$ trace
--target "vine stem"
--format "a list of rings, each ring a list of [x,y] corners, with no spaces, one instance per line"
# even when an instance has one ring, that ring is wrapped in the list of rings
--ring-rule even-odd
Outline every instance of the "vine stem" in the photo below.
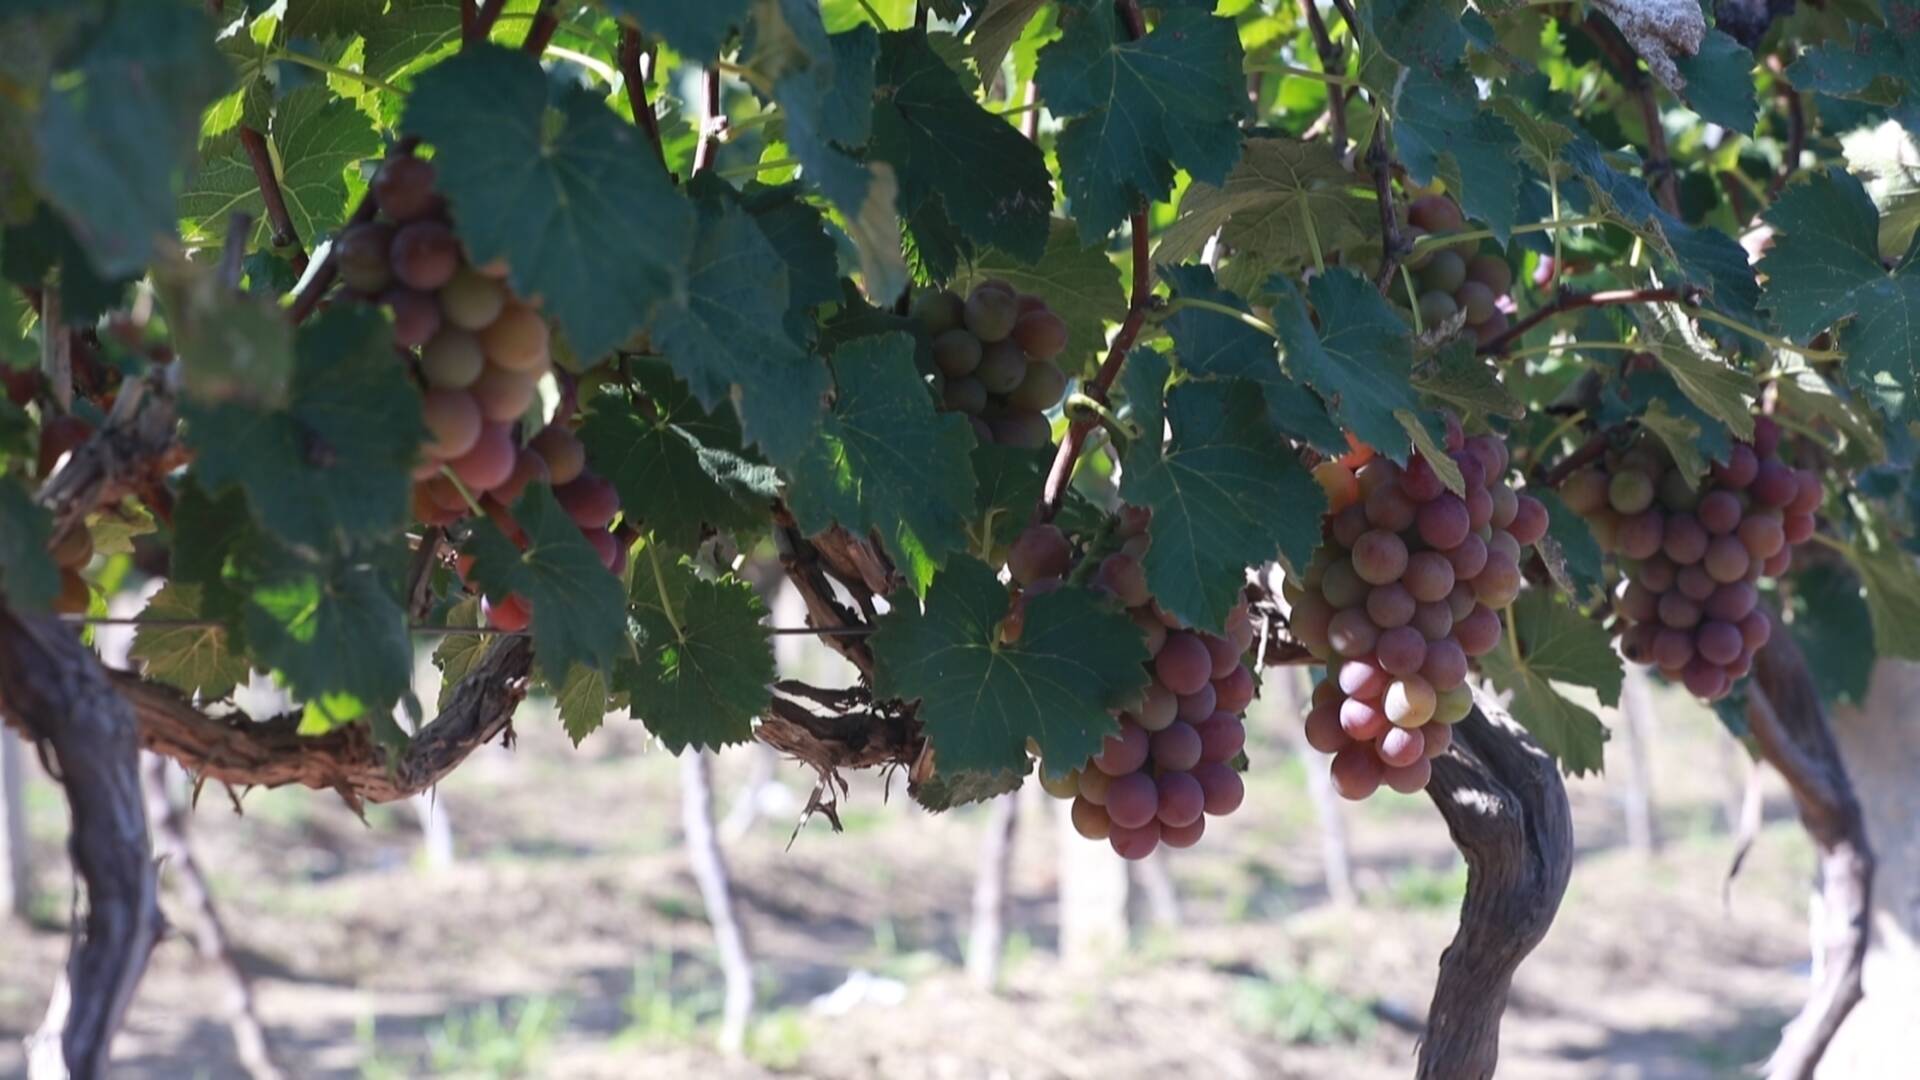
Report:
[[[1337,71],[1344,71],[1344,59],[1340,47],[1333,41],[1319,12],[1315,0],[1306,0],[1302,5],[1308,26],[1325,73],[1330,76]],[[1345,86],[1339,83],[1330,83],[1326,116],[1329,128],[1329,136],[1336,154],[1345,157],[1348,136],[1345,113],[1348,94]]]
[[[642,56],[645,50],[639,31],[634,27],[622,26],[617,59],[635,123],[643,129],[664,166],[665,160],[657,114],[647,95],[647,75],[642,66]]]
[[[1497,354],[1541,323],[1564,313],[1585,308],[1642,303],[1672,302],[1691,303],[1695,290],[1684,288],[1651,288],[1608,290],[1584,293],[1562,288],[1551,302],[1537,309],[1502,333],[1479,347],[1480,354]]]
[[[710,66],[702,72],[702,111],[701,132],[694,159],[692,172],[696,175],[709,169],[717,152],[719,137],[724,127],[724,115],[721,110],[721,66]]]
[[[1385,118],[1378,118],[1376,122],[1367,157],[1377,198],[1383,245],[1382,261],[1375,278],[1376,287],[1384,295],[1391,289],[1395,271],[1410,248],[1399,228],[1392,192],[1393,158],[1385,147]]]
[[[463,20],[463,44],[486,40],[505,7],[505,0],[481,0],[477,13],[470,23]]]
[[[1620,83],[1636,100],[1647,132],[1648,154],[1643,164],[1643,172],[1662,208],[1669,214],[1679,216],[1677,185],[1653,86],[1639,70],[1637,58],[1632,48],[1616,30],[1595,15],[1590,15],[1582,22],[1582,29],[1613,67]]]
[[[368,74],[285,49],[275,49],[269,55],[272,60],[288,62],[405,98],[406,92],[390,83]]]
[[[1147,207],[1143,201],[1130,214],[1132,277],[1128,310],[1093,381],[1082,386],[1081,393],[1104,407],[1108,402],[1108,395],[1144,325],[1152,296]],[[1053,462],[1031,519],[1034,524],[1050,523],[1060,509],[1078,459],[1091,432],[1100,425],[1099,417],[1090,413],[1071,421]],[[1129,40],[1137,40],[1146,35],[1145,18],[1137,0],[1115,0],[1115,11]]]
[[[251,164],[265,207],[274,245],[279,248],[290,249],[290,259],[298,272],[304,273],[308,262],[301,240],[291,218],[272,158],[271,150],[264,135],[253,127],[242,124],[237,134]]]
[[[1458,232],[1442,234],[1431,234],[1419,238],[1413,243],[1409,256],[1416,256],[1441,247],[1449,247],[1463,242],[1494,238],[1493,231],[1484,229],[1472,229]],[[1517,225],[1509,230],[1509,235],[1553,231],[1561,229],[1609,224],[1610,219],[1602,216],[1588,216],[1576,218],[1560,218]]]
[[[545,51],[559,27],[559,20],[554,11],[554,0],[541,0],[522,42],[522,51],[537,57]]]

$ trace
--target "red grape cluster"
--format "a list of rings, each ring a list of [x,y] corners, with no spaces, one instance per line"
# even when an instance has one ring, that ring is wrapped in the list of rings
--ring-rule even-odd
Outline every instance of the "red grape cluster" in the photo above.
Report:
[[[1329,666],[1329,678],[1316,687],[1305,725],[1306,740],[1317,750],[1334,755],[1330,770],[1336,790],[1349,799],[1366,799],[1383,783],[1404,794],[1420,790],[1429,781],[1431,762],[1451,744],[1450,728],[1473,708],[1467,680],[1469,660],[1497,647],[1503,631],[1498,611],[1512,604],[1522,585],[1521,551],[1545,534],[1548,514],[1539,500],[1515,492],[1505,481],[1508,451],[1496,436],[1461,437],[1451,430],[1448,447],[1463,476],[1465,497],[1452,493],[1429,462],[1415,455],[1404,469],[1382,457],[1358,456],[1322,463],[1314,472],[1330,498],[1322,545],[1298,583],[1288,581],[1289,627],[1296,640]]]
[[[951,290],[923,295],[915,313],[930,337],[942,410],[966,413],[980,441],[1037,450],[1051,443],[1051,428],[1044,413],[1062,399],[1069,379],[1055,361],[1069,341],[1066,325],[1038,296],[1021,294],[1005,281],[991,280],[978,284],[964,300]]]
[[[1496,252],[1480,252],[1477,241],[1465,241],[1427,250],[1405,263],[1413,275],[1422,327],[1434,327],[1464,311],[1466,324],[1476,335],[1478,343],[1485,344],[1508,331],[1513,273],[1506,259]],[[1442,194],[1428,194],[1412,200],[1404,213],[1410,238],[1459,232],[1465,227],[1465,217],[1454,199]],[[1404,299],[1404,290],[1394,289],[1395,299]]]
[[[1567,477],[1560,490],[1566,504],[1586,519],[1601,549],[1621,557],[1625,573],[1616,597],[1620,649],[1629,661],[1654,665],[1703,700],[1722,698],[1750,668],[1753,655],[1770,638],[1771,622],[1758,608],[1757,580],[1786,572],[1795,546],[1812,536],[1825,491],[1817,472],[1793,469],[1779,458],[1780,429],[1770,418],[1760,417],[1751,443],[1735,442],[1725,464],[1714,464],[1707,478],[1694,478],[1680,471],[1658,441],[1648,436]]]
[[[347,227],[335,241],[335,259],[342,284],[364,299],[387,306],[393,316],[396,344],[407,351],[423,390],[423,416],[429,435],[415,479],[412,502],[415,517],[426,524],[451,525],[478,507],[519,544],[525,536],[507,511],[533,483],[551,484],[559,502],[613,573],[624,569],[627,547],[610,528],[621,507],[613,485],[587,468],[584,446],[563,423],[544,426],[523,442],[519,435],[536,402],[538,382],[552,369],[548,326],[534,303],[516,296],[505,282],[506,264],[473,265],[461,247],[429,162],[403,153],[387,159],[371,183],[378,217]],[[513,595],[484,601],[490,625],[503,630],[523,630],[532,616],[526,598]]]
[[[1105,839],[1124,859],[1144,859],[1162,843],[1175,848],[1189,848],[1203,836],[1207,816],[1232,814],[1244,801],[1244,784],[1234,766],[1247,738],[1242,716],[1257,691],[1251,670],[1241,662],[1255,635],[1245,604],[1231,613],[1224,637],[1191,629],[1153,602],[1140,561],[1149,542],[1147,509],[1127,508],[1118,520],[1115,535],[1121,547],[1102,559],[1092,573],[1092,586],[1116,597],[1139,627],[1152,658],[1146,664],[1153,678],[1137,707],[1119,713],[1120,730],[1107,738],[1099,755],[1055,780],[1042,771],[1042,787],[1057,798],[1072,800],[1071,817],[1076,830],[1087,839]],[[1031,526],[1011,545],[1007,566],[1014,581],[1023,587],[1023,597],[1057,589],[1074,562],[1072,544],[1058,527],[1046,524]]]

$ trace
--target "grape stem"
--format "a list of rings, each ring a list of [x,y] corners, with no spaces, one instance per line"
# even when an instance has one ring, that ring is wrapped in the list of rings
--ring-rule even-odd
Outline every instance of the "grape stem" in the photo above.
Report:
[[[463,43],[485,41],[505,7],[505,0],[482,0],[471,22],[463,18]]]
[[[1532,312],[1505,331],[1480,346],[1477,351],[1482,354],[1499,354],[1515,341],[1541,323],[1564,313],[1585,308],[1642,303],[1674,302],[1689,306],[1697,300],[1698,290],[1687,287],[1603,290],[1592,292],[1580,292],[1562,288],[1551,301]]]
[[[1182,310],[1188,309],[1207,311],[1233,319],[1279,341],[1279,332],[1273,325],[1251,313],[1220,302],[1189,296],[1180,296],[1171,299],[1155,311],[1156,321],[1163,321]]]
[[[1386,148],[1384,117],[1377,117],[1367,157],[1377,198],[1383,245],[1382,261],[1375,279],[1376,286],[1383,296],[1391,289],[1395,272],[1404,257],[1413,249],[1400,230],[1393,199],[1392,184],[1396,163]]]
[[[406,97],[405,92],[390,83],[373,76],[296,52],[284,49],[275,49],[268,54],[272,60],[287,62],[306,67],[400,97]]]
[[[635,122],[646,134],[663,165],[665,160],[657,114],[647,95],[648,73],[641,60],[647,51],[637,28],[622,26],[617,58],[618,65]]]
[[[537,57],[545,51],[559,27],[559,19],[554,13],[554,0],[541,0],[522,42],[522,51]]]
[[[725,123],[721,106],[721,70],[725,65],[709,67],[702,72],[702,95],[701,134],[696,150],[692,173],[696,175],[711,168]]]
[[[1648,153],[1643,165],[1643,176],[1650,184],[1663,210],[1677,217],[1679,213],[1676,179],[1653,86],[1640,70],[1633,50],[1617,30],[1594,14],[1583,21],[1581,27],[1612,66],[1621,85],[1636,98],[1642,116],[1648,143]]]
[[[278,248],[286,249],[297,272],[304,273],[308,260],[290,214],[266,138],[255,128],[242,124],[238,132],[239,140],[247,155],[261,193],[274,245]]]
[[[1093,381],[1083,384],[1080,392],[1093,401],[1103,405],[1143,327],[1152,298],[1152,283],[1147,206],[1142,200],[1130,214],[1132,273],[1129,308]],[[1078,459],[1090,433],[1100,423],[1097,417],[1086,414],[1070,423],[1049,472],[1031,519],[1033,524],[1050,523],[1060,509]],[[1137,40],[1146,35],[1145,19],[1137,0],[1115,0],[1115,9],[1129,40]]]
[[[646,546],[649,560],[653,573],[662,610],[677,639],[684,642],[686,637],[683,626],[674,610],[664,577],[664,572],[659,559],[659,544],[649,541]]]

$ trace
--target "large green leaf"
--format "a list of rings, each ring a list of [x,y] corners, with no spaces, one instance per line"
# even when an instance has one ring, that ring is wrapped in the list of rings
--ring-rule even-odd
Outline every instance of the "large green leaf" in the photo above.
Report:
[[[1594,688],[1605,705],[1617,704],[1624,673],[1604,629],[1546,590],[1526,590],[1509,613],[1515,633],[1477,661],[1483,671],[1498,689],[1513,695],[1509,711],[1568,772],[1577,775],[1601,770],[1607,729],[1590,711],[1566,699],[1552,684],[1557,682]]]
[[[206,15],[194,5],[146,3],[120,6],[89,35],[71,70],[57,74],[43,103],[35,130],[39,189],[62,210],[100,276],[111,278],[138,274],[149,260],[156,240],[175,234],[175,195],[191,169],[203,109],[222,92],[229,73]]]
[[[418,76],[402,117],[401,128],[433,144],[440,185],[460,223],[462,240],[477,263],[505,259],[516,292],[545,299],[545,310],[563,326],[576,353],[592,362],[685,294],[685,266],[693,234],[690,208],[674,189],[656,153],[636,127],[612,112],[599,97],[576,86],[553,90],[536,59],[518,51],[483,45],[468,47]]]
[[[1235,283],[1258,284],[1274,272],[1293,272],[1309,264],[1316,240],[1322,253],[1339,251],[1362,243],[1378,229],[1374,203],[1355,192],[1355,179],[1328,143],[1264,136],[1248,138],[1242,158],[1220,186],[1196,181],[1182,195],[1177,219],[1161,234],[1153,259],[1160,265],[1197,257],[1215,234],[1235,252],[1227,273]]]
[[[244,621],[247,644],[261,666],[273,669],[308,709],[302,730],[316,734],[356,720],[382,723],[394,704],[409,693],[413,662],[406,613],[399,599],[397,585],[382,567],[344,556],[311,563],[276,544],[256,551],[252,579],[247,588]]]
[[[192,471],[209,490],[238,484],[260,522],[289,545],[331,548],[390,535],[407,519],[410,475],[425,435],[418,392],[392,354],[390,325],[378,311],[364,306],[339,306],[303,327],[297,336],[292,385],[285,408],[265,409],[237,403],[183,404],[188,444],[197,452]]]
[[[1234,21],[1189,6],[1164,11],[1148,35],[1136,41],[1127,41],[1116,6],[1103,0],[1068,0],[1062,6],[1072,10],[1060,38],[1042,49],[1034,81],[1050,112],[1068,120],[1057,141],[1063,185],[1072,202],[1083,243],[1099,242],[1127,217],[1141,198],[1157,202],[1169,197],[1178,168],[1205,183],[1223,185],[1242,152],[1238,120],[1248,111],[1240,39]]]
[[[296,234],[309,248],[316,245],[345,218],[347,195],[346,168],[381,153],[381,142],[366,116],[349,101],[337,97],[323,84],[298,88],[276,103],[266,135],[275,172]],[[202,164],[178,200],[179,215],[187,221],[187,239],[217,245],[225,235],[232,213],[243,212],[253,216],[256,236],[264,237],[270,232],[256,175],[236,132],[223,135],[202,149]]]
[[[626,650],[626,622],[619,581],[605,569],[598,555],[544,485],[532,485],[513,508],[513,516],[526,533],[527,545],[523,552],[490,521],[477,523],[465,549],[475,560],[468,575],[489,597],[501,599],[515,592],[531,604],[533,641],[543,671],[567,671],[575,662],[605,672]]]
[[[1498,241],[1505,242],[1516,219],[1519,186],[1525,175],[1518,136],[1503,118],[1479,109],[1473,80],[1463,68],[1442,74],[1425,68],[1410,68],[1396,87],[1396,111],[1392,137],[1410,177],[1423,185],[1438,177],[1448,180],[1467,216],[1485,223]]]
[[[1778,232],[1760,269],[1768,276],[1766,301],[1780,327],[1791,337],[1806,337],[1848,319],[1839,341],[1848,355],[1844,370],[1852,383],[1866,393],[1911,410],[1911,389],[1920,376],[1920,272],[1912,252],[1890,273],[1880,261],[1878,242],[1879,214],[1860,181],[1836,167],[1789,189],[1765,216]]]
[[[781,257],[754,220],[736,205],[710,202],[702,207],[684,306],[663,309],[654,325],[654,337],[671,364],[704,406],[714,410],[731,401],[741,417],[745,434],[776,464],[790,462],[804,449],[817,426],[830,380],[825,366],[798,346],[783,330],[789,295],[787,271]]]
[[[710,413],[701,408],[684,385],[656,365],[641,365],[633,376],[645,399],[612,392],[595,397],[579,434],[597,471],[616,485],[626,514],[643,522],[659,541],[676,550],[691,551],[707,529],[747,529],[765,521],[767,508],[777,493],[778,480],[773,470],[742,448],[739,427],[729,408]]]
[[[774,669],[768,631],[761,623],[764,611],[752,587],[729,576],[717,582],[696,577],[687,561],[671,562],[655,548],[640,556],[648,561],[634,572],[631,611],[639,629],[636,658],[622,661],[615,672],[614,687],[630,694],[632,714],[676,754],[687,747],[716,749],[752,739],[752,721],[767,705]]]
[[[1335,420],[1361,440],[1396,461],[1404,463],[1409,441],[1397,413],[1418,414],[1421,404],[1411,384],[1412,340],[1408,327],[1366,279],[1346,268],[1331,268],[1308,284],[1313,313],[1289,280],[1276,276],[1268,286],[1276,295],[1272,316],[1284,347],[1286,369],[1325,399]],[[1318,331],[1311,314],[1318,314]]]
[[[141,662],[145,674],[182,690],[209,698],[223,698],[250,675],[247,658],[231,650],[226,629],[221,626],[184,625],[202,618],[199,587],[171,581],[151,597],[141,615],[142,620],[170,620],[180,625],[148,624],[137,628],[130,655]]]
[[[1838,96],[1885,102],[1889,85],[1895,90],[1891,98],[1900,105],[1894,114],[1910,129],[1920,135],[1920,40],[1915,37],[1915,27],[1920,24],[1920,5],[1910,0],[1882,0],[1886,25],[1849,22],[1846,31],[1833,40],[1810,49],[1786,70],[1788,78],[1801,90]]]
[[[682,0],[608,0],[607,6],[617,13],[631,15],[643,31],[664,38],[690,61],[702,62],[718,57],[731,29],[744,20],[751,0],[704,0],[695,4]]]
[[[1145,644],[1137,627],[1100,595],[1080,588],[1066,588],[1027,599],[1019,641],[1009,645],[1001,641],[1001,623],[1009,608],[1009,596],[990,568],[972,559],[959,559],[934,581],[923,612],[905,604],[886,615],[873,638],[876,690],[885,696],[920,701],[918,714],[935,754],[935,768],[941,775],[1028,770],[1027,741],[1034,740],[1045,760],[1070,767],[1084,763],[1119,726],[1110,711],[1137,699],[1147,684]]]
[[[1877,649],[1882,656],[1920,661],[1920,568],[1916,567],[1914,555],[1894,542],[1884,529],[1866,531],[1857,541],[1847,547],[1845,554],[1861,577]]]
[[[1151,542],[1142,563],[1158,604],[1194,626],[1219,632],[1242,593],[1245,570],[1283,555],[1296,566],[1305,566],[1320,538],[1319,522],[1327,507],[1324,493],[1267,418],[1263,396],[1255,383],[1238,380],[1181,383],[1166,394],[1166,415],[1172,438],[1163,451],[1154,438],[1137,439],[1127,454],[1120,494],[1131,505],[1152,507]],[[1145,371],[1156,354],[1139,351],[1130,361]]]
[[[881,39],[874,95],[871,156],[891,165],[898,180],[900,210],[910,215],[936,195],[948,221],[975,247],[994,247],[1031,263],[1044,254],[1054,194],[1043,154],[1010,123],[985,111],[931,46],[923,30],[888,32]]]
[[[1696,56],[1674,56],[1676,66],[1686,81],[1683,96],[1703,119],[1743,134],[1752,133],[1756,116],[1757,104],[1752,81],[1753,53],[1719,29],[1709,29]]]
[[[951,553],[964,549],[964,529],[973,507],[976,482],[968,455],[975,441],[965,418],[957,413],[937,413],[913,360],[913,339],[903,333],[856,340],[837,350],[833,363],[838,388],[835,402],[816,439],[791,469],[790,504],[798,522],[809,532],[820,532],[837,522],[856,535],[877,532],[887,552],[917,593],[922,593]]]

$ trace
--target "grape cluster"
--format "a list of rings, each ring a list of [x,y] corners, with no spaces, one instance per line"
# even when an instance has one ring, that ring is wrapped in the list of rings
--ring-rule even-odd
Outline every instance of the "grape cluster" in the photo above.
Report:
[[[1471,712],[1468,661],[1497,647],[1503,631],[1498,611],[1512,604],[1522,585],[1521,551],[1544,535],[1548,522],[1544,505],[1505,484],[1508,456],[1504,443],[1489,434],[1463,440],[1454,428],[1447,443],[1465,483],[1465,497],[1452,493],[1426,458],[1413,456],[1405,468],[1365,451],[1318,465],[1314,473],[1330,498],[1323,543],[1298,582],[1284,585],[1293,637],[1329,666],[1329,677],[1316,687],[1305,725],[1306,740],[1317,750],[1332,754],[1331,773],[1336,790],[1349,799],[1365,799],[1383,783],[1404,794],[1422,789],[1431,775],[1430,761],[1451,745],[1451,726]]]
[[[1476,241],[1465,241],[1425,251],[1405,263],[1414,279],[1421,325],[1431,328],[1464,311],[1466,324],[1482,345],[1507,332],[1513,304],[1509,294],[1515,276],[1505,258],[1496,252],[1481,252]],[[1455,201],[1443,194],[1428,194],[1412,200],[1406,209],[1407,231],[1413,240],[1426,235],[1442,235],[1462,231],[1466,218]],[[1395,299],[1404,299],[1404,290],[1394,289]]]
[[[1825,491],[1817,472],[1793,469],[1779,458],[1780,429],[1770,418],[1757,418],[1752,443],[1734,442],[1726,463],[1713,465],[1709,476],[1695,479],[1679,470],[1659,442],[1647,436],[1568,476],[1560,488],[1565,504],[1586,519],[1601,549],[1622,558],[1625,574],[1615,597],[1621,653],[1633,662],[1653,665],[1707,701],[1723,697],[1751,666],[1753,655],[1770,638],[1771,622],[1758,608],[1757,580],[1780,575],[1790,567],[1794,547],[1812,536]]]
[[[552,369],[549,330],[535,303],[515,295],[505,281],[505,263],[476,266],[466,257],[436,185],[433,164],[410,155],[395,155],[384,163],[371,184],[378,217],[347,227],[335,241],[335,260],[342,284],[363,299],[387,306],[393,318],[396,345],[407,351],[423,390],[423,418],[430,437],[415,475],[412,501],[414,517],[430,525],[453,525],[477,507],[519,544],[525,536],[508,511],[532,483],[550,484],[557,499],[611,572],[622,572],[628,548],[610,528],[621,507],[613,485],[587,468],[584,445],[563,423],[545,425],[523,441],[520,435],[536,404],[538,384]],[[526,598],[512,595],[482,601],[490,624],[501,630],[524,630],[532,615]]]
[[[1146,664],[1153,678],[1137,706],[1119,713],[1119,731],[1106,739],[1100,753],[1058,779],[1042,774],[1042,787],[1057,798],[1072,800],[1071,819],[1078,833],[1091,840],[1105,839],[1124,859],[1144,859],[1162,843],[1175,848],[1189,848],[1203,836],[1207,817],[1234,813],[1244,800],[1244,784],[1234,766],[1247,738],[1242,716],[1257,691],[1252,672],[1241,662],[1255,635],[1250,615],[1244,604],[1230,614],[1224,637],[1191,629],[1153,602],[1140,561],[1148,545],[1149,511],[1128,507],[1117,521],[1118,550],[1106,555],[1092,571],[1091,585],[1117,598],[1140,629],[1152,658]],[[1073,562],[1073,547],[1064,533],[1051,524],[1028,527],[1009,548],[1008,571],[1027,597],[1058,588]]]
[[[990,280],[977,285],[964,300],[951,290],[925,294],[916,306],[915,314],[930,337],[942,410],[967,414],[979,441],[1036,450],[1051,444],[1051,429],[1045,413],[1063,398],[1069,378],[1054,361],[1065,349],[1068,339],[1066,324],[1037,296],[1021,294],[1004,281]]]

